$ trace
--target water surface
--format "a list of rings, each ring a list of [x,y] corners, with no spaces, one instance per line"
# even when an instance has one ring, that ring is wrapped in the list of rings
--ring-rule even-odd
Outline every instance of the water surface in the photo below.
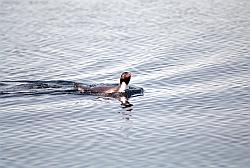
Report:
[[[199,1],[191,0],[183,1],[159,0],[155,1],[145,0],[110,0],[106,1],[96,0],[91,1],[83,0],[57,0],[53,1],[41,0],[0,0],[0,82],[0,167],[139,167],[160,167],[193,168],[208,167],[247,168],[250,163],[250,145],[249,82],[250,2],[246,0],[219,0]],[[118,100],[109,97],[74,94],[66,92],[47,92],[50,88],[43,88],[27,91],[32,94],[20,94],[23,90],[13,89],[9,96],[1,94],[8,86],[5,81],[27,80],[32,81],[54,81],[63,80],[71,82],[94,83],[118,83],[120,74],[124,71],[131,71],[133,75],[131,85],[144,88],[144,96],[131,97],[129,101],[133,106],[125,109]],[[70,90],[69,87],[63,87],[61,91]],[[47,94],[33,94],[38,92]]]

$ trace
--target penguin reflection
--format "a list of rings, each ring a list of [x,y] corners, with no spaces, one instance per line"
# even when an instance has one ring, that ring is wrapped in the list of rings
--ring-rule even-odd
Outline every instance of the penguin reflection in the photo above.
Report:
[[[132,115],[131,115],[133,108],[133,104],[131,104],[128,100],[128,98],[124,96],[119,97],[118,99],[121,103],[121,107],[126,111],[122,111],[121,113],[123,117],[123,118],[128,120],[130,119]]]

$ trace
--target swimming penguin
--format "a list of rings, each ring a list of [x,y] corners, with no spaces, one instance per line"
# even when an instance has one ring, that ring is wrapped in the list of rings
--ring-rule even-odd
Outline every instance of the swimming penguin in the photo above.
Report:
[[[75,84],[75,88],[82,93],[102,93],[106,94],[115,93],[120,93],[125,92],[125,91],[128,87],[128,85],[130,81],[131,77],[131,73],[129,72],[124,72],[121,74],[120,81],[120,82],[118,86],[96,86],[92,87],[88,86],[81,86],[81,85],[77,83]]]

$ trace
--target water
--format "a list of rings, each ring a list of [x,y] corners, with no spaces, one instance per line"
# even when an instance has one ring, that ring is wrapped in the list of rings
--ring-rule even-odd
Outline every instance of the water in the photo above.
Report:
[[[125,109],[117,99],[110,97],[84,95],[67,92],[71,87],[63,87],[55,92],[49,88],[26,88],[22,84],[1,82],[0,89],[0,167],[146,167],[193,168],[208,167],[247,168],[250,164],[250,145],[249,82],[250,2],[246,0],[221,0],[197,1],[193,0],[181,1],[159,0],[155,1],[145,0],[128,0],[114,1],[60,0],[55,1],[39,0],[0,0],[0,81],[26,80],[31,81],[61,81],[91,83],[117,83],[120,75],[123,71],[131,71],[134,75],[131,81],[132,86],[144,89],[144,96],[133,96],[128,100],[133,106]],[[2,93],[8,87],[11,94],[7,96]]]

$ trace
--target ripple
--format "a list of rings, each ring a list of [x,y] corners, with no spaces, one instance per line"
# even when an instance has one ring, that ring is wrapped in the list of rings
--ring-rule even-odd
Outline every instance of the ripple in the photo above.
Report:
[[[49,81],[53,80],[76,81],[84,83],[117,83],[122,71],[131,71],[134,75],[131,80],[132,87],[137,86],[145,90],[144,96],[131,97],[129,101],[134,106],[123,108],[117,100],[97,96],[79,95],[61,91],[70,90],[72,83],[60,83],[61,88],[49,88],[45,85],[36,85],[29,89],[30,85],[12,87],[4,82],[0,82],[1,96],[3,89],[10,89],[12,96],[0,97],[0,123],[1,164],[5,167],[77,167],[113,167],[117,164],[121,167],[227,167],[232,168],[249,166],[249,119],[249,34],[248,30],[250,14],[248,0],[236,1],[209,1],[205,2],[192,0],[182,1],[147,0],[141,1],[98,1],[71,1],[67,0],[59,1],[13,1],[0,0],[0,44],[1,70],[0,81]],[[45,94],[35,94],[41,87]]]

